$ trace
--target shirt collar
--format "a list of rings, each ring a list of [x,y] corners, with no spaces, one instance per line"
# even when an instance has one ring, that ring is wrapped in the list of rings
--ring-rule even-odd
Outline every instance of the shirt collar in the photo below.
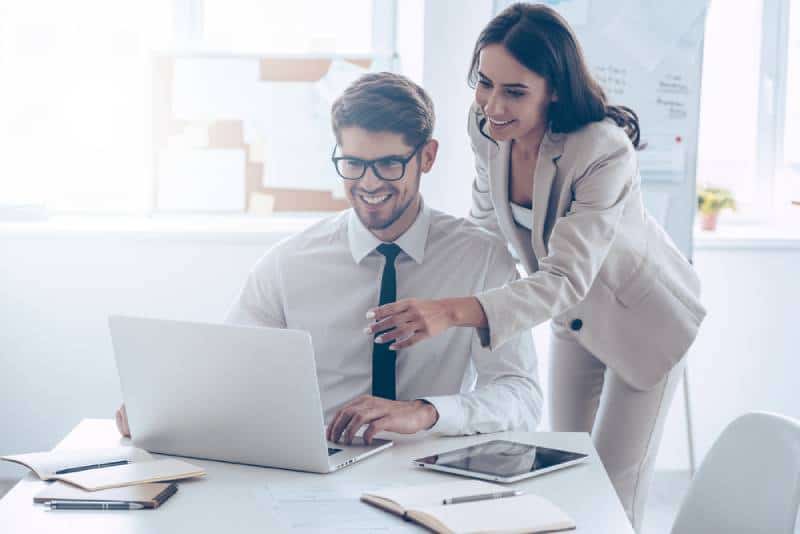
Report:
[[[409,256],[420,265],[423,261],[430,224],[430,212],[423,200],[417,217],[410,227],[399,237],[394,242]],[[382,242],[365,227],[352,208],[348,218],[348,239],[351,253],[355,262],[359,263],[369,254],[377,248]]]

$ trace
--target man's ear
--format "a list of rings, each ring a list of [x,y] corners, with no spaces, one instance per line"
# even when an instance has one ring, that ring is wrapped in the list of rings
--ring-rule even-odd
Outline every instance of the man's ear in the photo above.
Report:
[[[438,141],[435,139],[431,139],[421,150],[421,168],[422,172],[427,173],[431,170],[435,161],[438,151]]]

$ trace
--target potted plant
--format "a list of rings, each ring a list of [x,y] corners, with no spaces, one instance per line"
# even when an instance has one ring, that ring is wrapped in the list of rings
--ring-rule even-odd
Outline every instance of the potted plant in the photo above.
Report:
[[[736,203],[732,193],[728,189],[713,187],[703,187],[698,189],[698,210],[701,216],[701,229],[709,231],[713,231],[716,227],[718,215],[721,210],[728,208],[734,210],[736,209]]]

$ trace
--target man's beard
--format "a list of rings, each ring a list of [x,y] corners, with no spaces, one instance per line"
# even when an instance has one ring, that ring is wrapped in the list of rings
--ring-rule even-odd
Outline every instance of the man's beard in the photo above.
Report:
[[[368,216],[362,216],[359,209],[354,210],[364,226],[370,230],[380,231],[388,228],[404,215],[419,194],[418,185],[416,192],[409,197],[403,204],[398,205],[386,219],[382,221],[371,222]],[[422,173],[419,169],[415,180],[419,181]],[[395,189],[390,194],[396,198],[399,194]],[[405,192],[409,192],[408,188]]]
[[[410,207],[414,199],[413,195],[411,198],[407,199],[405,203],[400,205],[395,209],[392,212],[385,220],[371,221],[372,217],[362,215],[359,210],[355,210],[360,219],[366,228],[370,230],[383,230],[390,227],[393,224],[400,218],[401,218]]]

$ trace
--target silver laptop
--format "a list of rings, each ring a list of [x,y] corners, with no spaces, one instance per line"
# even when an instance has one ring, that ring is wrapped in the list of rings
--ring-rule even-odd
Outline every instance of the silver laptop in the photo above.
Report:
[[[311,337],[304,331],[117,316],[111,316],[109,324],[122,392],[134,444],[152,452],[321,473],[332,472],[390,447],[391,441],[374,439],[369,447],[360,441],[351,446],[327,442]]]

